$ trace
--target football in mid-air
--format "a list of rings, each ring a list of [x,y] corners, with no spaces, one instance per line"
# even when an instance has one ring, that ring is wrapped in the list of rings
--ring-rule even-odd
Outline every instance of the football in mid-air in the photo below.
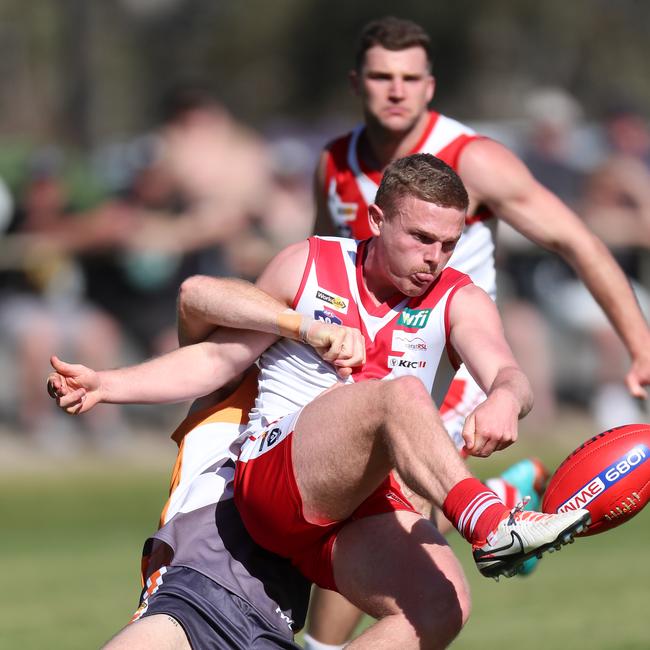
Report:
[[[542,510],[548,514],[584,508],[590,512],[592,523],[583,535],[590,535],[606,531],[625,522],[640,512],[650,498],[650,424],[629,424],[605,431],[588,440],[569,455],[550,478],[542,503]]]

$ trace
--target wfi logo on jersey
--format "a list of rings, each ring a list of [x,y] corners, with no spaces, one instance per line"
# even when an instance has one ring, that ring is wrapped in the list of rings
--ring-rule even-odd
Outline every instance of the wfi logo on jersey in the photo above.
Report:
[[[349,300],[337,295],[318,288],[316,294],[316,298],[330,305],[331,308],[337,311],[347,314],[348,308]]]
[[[432,310],[431,309],[415,310],[405,308],[400,314],[397,324],[405,327],[421,329],[426,326],[427,322]]]
[[[392,351],[405,353],[408,352],[426,352],[427,348],[427,344],[421,337],[417,336],[410,337],[405,331],[395,330],[392,335]]]

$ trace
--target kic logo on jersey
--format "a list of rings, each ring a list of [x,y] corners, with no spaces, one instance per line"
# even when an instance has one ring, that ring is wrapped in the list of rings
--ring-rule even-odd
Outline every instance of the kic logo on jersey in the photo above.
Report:
[[[318,288],[316,292],[316,298],[328,304],[333,309],[336,311],[347,314],[348,308],[349,300],[320,288]]]
[[[342,323],[341,319],[334,315],[334,313],[326,309],[321,310],[314,310],[314,318],[329,324],[341,325]]]
[[[397,352],[410,353],[427,352],[427,345],[424,339],[418,336],[410,335],[403,331],[397,330],[392,333],[392,345],[391,350]]]
[[[406,308],[401,311],[397,324],[398,325],[410,328],[415,328],[420,329],[426,326],[428,320],[432,310],[428,309],[416,310]]]
[[[647,460],[650,454],[648,448],[644,445],[636,445],[627,454],[620,458],[590,480],[567,501],[557,508],[557,512],[561,513],[583,508],[597,497],[626,476],[629,472],[633,471]]]
[[[426,367],[427,362],[423,360],[415,360],[404,357],[388,356],[388,368],[393,369],[398,368],[413,369]]]

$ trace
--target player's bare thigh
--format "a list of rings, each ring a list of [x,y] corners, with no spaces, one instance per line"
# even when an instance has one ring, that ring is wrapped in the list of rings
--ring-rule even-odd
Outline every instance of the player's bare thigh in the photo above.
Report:
[[[104,646],[102,650],[192,650],[181,624],[172,617],[164,614],[153,614],[128,625],[124,628]]]
[[[296,423],[292,444],[292,456],[296,478],[303,501],[305,515],[309,518],[323,517],[334,519],[343,519],[350,515],[378,486],[391,470],[392,461],[381,439],[383,430],[389,419],[400,418],[401,408],[408,408],[409,413],[433,411],[430,397],[422,383],[413,377],[405,377],[391,381],[369,381],[340,387],[322,394],[304,408]]]
[[[468,618],[471,607],[469,589],[462,567],[444,538],[432,523],[412,512],[399,511],[366,518],[347,524],[338,536],[333,551],[334,575],[339,591],[354,604],[375,618],[395,617],[394,624],[401,626],[400,639],[404,633],[404,626],[412,628],[413,638],[424,637],[450,640],[456,635]]]

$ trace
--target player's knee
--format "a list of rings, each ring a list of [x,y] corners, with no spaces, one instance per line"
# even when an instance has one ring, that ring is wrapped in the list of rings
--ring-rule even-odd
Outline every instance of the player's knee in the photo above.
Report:
[[[384,389],[387,394],[385,404],[389,407],[398,404],[402,407],[411,406],[414,408],[425,404],[431,406],[431,397],[423,383],[418,377],[412,376],[403,376],[388,382],[380,382],[384,385]]]
[[[417,619],[412,621],[421,641],[421,647],[434,649],[447,647],[458,635],[468,620],[471,612],[471,595],[465,579],[461,579],[447,584],[448,588],[444,594],[439,591],[429,599],[429,606],[418,610],[422,613]]]

